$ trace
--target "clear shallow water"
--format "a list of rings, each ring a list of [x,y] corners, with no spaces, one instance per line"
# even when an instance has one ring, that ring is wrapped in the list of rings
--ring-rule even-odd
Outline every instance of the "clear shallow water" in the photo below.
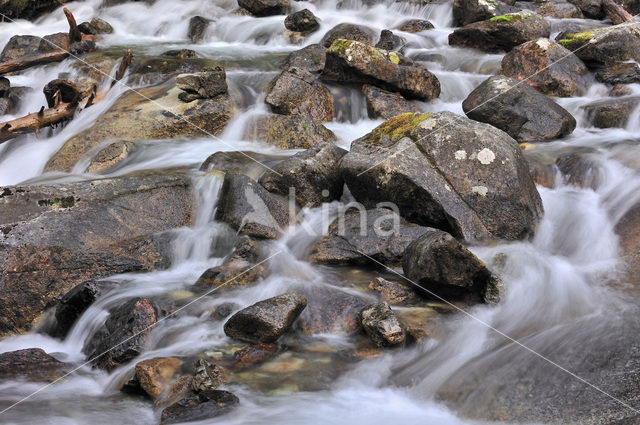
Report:
[[[534,240],[472,249],[490,265],[497,254],[506,254],[507,261],[499,271],[507,287],[507,298],[497,306],[477,306],[468,311],[479,320],[462,315],[450,318],[442,338],[401,351],[395,350],[350,366],[318,391],[288,389],[260,391],[260,385],[231,385],[230,389],[242,399],[239,409],[215,422],[230,424],[274,423],[385,424],[400,422],[452,425],[484,423],[460,418],[437,400],[436,393],[462,367],[507,343],[487,325],[518,339],[524,338],[542,351],[566,327],[591,318],[616,319],[610,312],[628,309],[627,300],[610,285],[623,271],[614,224],[640,198],[640,181],[633,158],[640,158],[637,142],[640,120],[632,119],[627,129],[599,130],[588,128],[580,111],[581,104],[607,96],[605,87],[596,83],[585,97],[558,101],[578,118],[579,127],[569,138],[537,147],[549,156],[575,146],[593,148],[600,164],[600,186],[594,191],[559,185],[554,189],[539,188],[546,212]],[[211,309],[225,301],[244,306],[298,287],[343,286],[353,275],[309,264],[301,256],[314,239],[297,226],[271,245],[270,276],[258,286],[238,292],[209,295],[190,304],[178,318],[160,322],[153,331],[145,354],[109,375],[84,366],[75,374],[3,414],[1,423],[21,423],[80,424],[155,423],[159,420],[150,403],[125,396],[117,391],[137,361],[158,356],[188,356],[234,344],[223,335],[222,323],[211,319]],[[219,264],[231,249],[235,235],[227,227],[212,220],[220,184],[219,177],[194,171],[207,156],[217,151],[246,150],[268,154],[292,154],[243,137],[247,120],[265,110],[259,93],[252,88],[246,91],[248,99],[218,140],[206,137],[141,142],[141,148],[108,176],[121,175],[140,170],[186,167],[192,169],[198,209],[193,227],[174,230],[172,268],[154,273],[116,276],[108,279],[117,283],[86,312],[63,342],[35,333],[0,340],[0,352],[37,346],[65,361],[83,363],[83,344],[104,322],[108,309],[133,296],[152,296],[183,300],[197,299],[190,287],[205,269]],[[99,9],[100,0],[68,3],[79,22],[98,15],[114,25],[115,33],[101,40],[101,48],[131,46],[154,55],[174,48],[194,48],[203,57],[250,60],[303,47],[290,44],[281,16],[258,19],[229,13],[236,7],[233,1],[158,0],[151,5],[140,2]],[[428,18],[437,28],[424,34],[403,34],[410,43],[407,54],[439,53],[444,60],[425,64],[439,77],[443,87],[440,99],[422,105],[426,111],[448,110],[462,114],[461,102],[471,90],[499,67],[501,55],[482,55],[471,50],[450,48],[446,42],[452,21],[449,4],[420,7],[404,3],[383,3],[367,7],[355,0],[348,0],[339,10],[335,1],[319,1],[312,4],[294,2],[293,8],[308,8],[321,19],[321,29],[306,40],[304,44],[316,43],[328,29],[341,22],[365,24],[376,30],[393,28],[409,17]],[[28,136],[0,145],[0,185],[31,181],[95,179],[84,172],[87,161],[78,163],[72,174],[41,175],[45,164],[68,138],[86,128],[127,89],[119,86],[101,103],[79,114],[71,123],[51,137]],[[361,94],[349,93],[350,107],[327,127],[335,132],[343,148],[382,122],[368,119]],[[45,102],[39,88],[69,67],[70,60],[57,65],[32,70],[11,78],[12,85],[30,85],[37,89],[26,99],[18,115],[37,110]],[[0,45],[16,34],[44,35],[67,29],[61,13],[53,13],[35,23],[21,22],[0,25]],[[42,384],[7,382],[0,384],[0,409],[40,389]],[[193,45],[187,39],[188,18],[197,14],[216,19],[202,44]],[[232,85],[245,86],[260,69],[227,69]],[[354,347],[347,338],[318,335],[311,342],[337,349]],[[305,223],[320,232],[322,211],[318,209],[306,213]],[[328,362],[321,355],[317,363],[302,363],[320,366]],[[548,374],[564,373],[549,364]],[[497,356],[496,361],[518,361]],[[580,344],[578,338],[565,343]]]

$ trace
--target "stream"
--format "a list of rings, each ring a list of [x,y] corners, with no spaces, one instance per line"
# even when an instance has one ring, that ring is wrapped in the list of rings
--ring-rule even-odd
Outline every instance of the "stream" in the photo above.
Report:
[[[231,251],[237,235],[213,217],[223,181],[219,175],[198,171],[201,163],[214,152],[248,150],[262,154],[287,156],[297,152],[243,139],[248,118],[265,111],[263,88],[279,71],[279,65],[288,53],[318,41],[326,31],[343,22],[367,25],[379,32],[410,18],[428,19],[436,29],[415,34],[401,33],[408,41],[407,57],[438,57],[434,62],[423,62],[439,79],[443,88],[439,99],[418,105],[426,112],[447,110],[464,116],[461,103],[478,84],[499,70],[502,56],[448,46],[447,37],[453,26],[451,2],[432,3],[319,0],[292,4],[295,10],[307,8],[320,19],[321,29],[307,37],[302,46],[290,43],[281,16],[258,18],[231,13],[237,6],[235,0],[161,0],[100,7],[102,0],[67,3],[79,22],[98,16],[113,25],[115,32],[102,38],[98,48],[131,48],[135,53],[157,54],[170,49],[193,49],[202,57],[224,61],[230,88],[243,95],[234,116],[219,138],[200,137],[142,141],[133,155],[106,174],[95,176],[84,172],[89,162],[79,162],[70,173],[43,173],[44,166],[67,139],[92,125],[128,88],[118,83],[102,102],[78,114],[74,120],[48,137],[25,136],[0,145],[0,185],[57,183],[119,176],[146,170],[187,169],[195,189],[196,209],[192,226],[171,231],[171,267],[148,273],[115,275],[105,280],[113,284],[81,317],[63,341],[35,330],[0,340],[0,353],[38,346],[62,361],[80,365],[87,359],[82,347],[104,322],[109,309],[134,296],[179,301],[186,306],[177,317],[159,322],[153,329],[143,355],[110,373],[86,366],[0,415],[0,424],[158,424],[159,414],[148,401],[119,392],[139,361],[156,357],[189,357],[205,352],[228,352],[243,346],[225,336],[222,321],[211,320],[211,311],[225,302],[243,306],[298,288],[333,286],[366,296],[363,289],[372,276],[365,268],[317,266],[304,260],[304,253],[316,238],[305,231],[304,226],[323,232],[322,207],[304,211],[304,223],[288,229],[282,239],[268,242],[270,275],[256,287],[202,297],[190,289],[204,270],[220,264]],[[496,256],[506,257],[499,273],[507,288],[506,297],[497,305],[477,305],[451,316],[440,329],[441,337],[356,362],[336,360],[330,353],[354,349],[354,340],[337,335],[294,336],[291,345],[304,347],[281,355],[272,365],[244,373],[245,382],[226,385],[242,402],[229,414],[204,423],[245,424],[365,424],[416,423],[445,425],[499,423],[476,420],[488,406],[487,393],[493,391],[500,397],[509,397],[514,375],[536,372],[536,379],[551,386],[569,382],[600,398],[600,393],[567,373],[583,363],[565,364],[565,352],[599,346],[598,342],[637,317],[638,294],[623,284],[625,267],[614,226],[640,199],[640,110],[636,110],[625,129],[597,129],[590,127],[579,106],[609,96],[606,85],[594,82],[584,97],[556,99],[579,123],[571,136],[537,146],[532,154],[549,159],[574,150],[587,150],[597,163],[598,187],[585,189],[565,184],[558,173],[553,188],[538,187],[546,211],[532,240],[470,248],[484,262],[494,265]],[[325,125],[337,135],[342,149],[383,122],[368,118],[364,98],[357,90],[345,89],[349,103],[338,107],[338,117]],[[72,58],[58,64],[34,68],[9,77],[11,85],[35,87],[13,116],[4,116],[2,121],[36,111],[46,102],[39,88],[69,69]],[[44,35],[67,30],[63,14],[53,12],[33,22],[0,23],[0,45],[16,34]],[[439,395],[453,379],[489,370],[494,373],[453,405],[444,403]],[[38,390],[44,384],[6,381],[0,383],[0,411]],[[200,43],[192,45],[187,36],[189,18],[196,14],[216,19]],[[552,40],[561,30],[561,21],[552,19]],[[629,86],[640,95],[640,85]]]

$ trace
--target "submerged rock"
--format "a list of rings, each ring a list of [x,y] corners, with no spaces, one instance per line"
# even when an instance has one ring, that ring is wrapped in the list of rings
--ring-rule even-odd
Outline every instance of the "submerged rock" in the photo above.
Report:
[[[405,58],[401,61],[397,53],[384,50],[356,41],[343,39],[337,39],[331,46],[327,52],[326,64],[322,74],[323,80],[342,82],[371,84],[392,91],[398,92],[407,98],[418,99],[427,101],[438,97],[440,93],[440,84],[436,76],[424,68]]]
[[[457,29],[449,35],[449,44],[453,46],[470,47],[490,52],[508,51],[522,43],[542,37],[549,37],[551,28],[550,24],[540,16],[530,11],[521,11],[523,12],[505,14],[482,21],[473,23]]]
[[[207,30],[212,20],[199,16],[193,16],[189,21],[188,36],[192,43],[197,43],[203,40]]]
[[[106,321],[103,329],[98,331],[89,341],[86,348],[92,351],[87,355],[96,367],[110,371],[140,355],[144,349],[147,338],[151,332],[151,328],[157,321],[158,317],[154,305],[149,299],[138,298],[129,301],[112,310]]]
[[[376,43],[375,47],[381,49],[389,51],[397,52],[404,55],[404,51],[407,44],[407,40],[395,34],[389,30],[382,30],[380,36],[378,43]]]
[[[433,29],[434,27],[432,23],[426,20],[418,19],[410,19],[403,22],[398,26],[398,30],[410,33],[416,33],[424,31]]]
[[[325,127],[320,121],[316,121],[309,117],[296,115],[292,116],[276,115],[263,116],[258,118],[253,126],[249,125],[245,132],[245,138],[253,140],[259,140],[282,149],[307,149],[319,143],[326,142],[335,142],[337,138],[333,132]]]
[[[126,141],[118,141],[110,144],[106,147],[98,152],[91,160],[89,165],[86,170],[87,173],[96,174],[100,174],[108,171],[129,157],[130,154],[135,150],[135,146],[133,143]]]
[[[305,33],[310,33],[318,30],[320,26],[316,18],[310,10],[306,9],[301,10],[290,14],[285,18],[284,24],[287,29],[291,31],[295,31]]]
[[[469,95],[463,102],[462,107],[469,118],[479,121],[488,123],[504,131],[519,142],[542,142],[562,138],[573,132],[576,126],[576,121],[571,114],[548,97],[537,91],[527,84],[522,83],[515,79],[503,76],[494,76],[486,80],[475,89]]]
[[[75,164],[87,153],[109,139],[133,141],[143,139],[152,139],[173,138],[181,136],[204,136],[208,134],[219,134],[233,115],[233,105],[229,95],[222,94],[210,99],[201,99],[188,103],[181,102],[178,97],[182,90],[174,87],[172,81],[163,84],[125,92],[118,100],[87,129],[70,138],[48,162],[44,171],[59,171],[70,172]],[[141,94],[149,99],[142,98]]]
[[[379,118],[388,119],[401,114],[411,112],[415,113],[420,112],[419,108],[399,94],[390,92],[371,85],[363,85],[362,90],[366,100],[368,116],[373,119]]]
[[[372,265],[379,268],[381,263],[388,266],[396,266],[400,265],[404,251],[411,242],[423,234],[436,231],[429,228],[408,223],[394,212],[383,207],[362,212],[359,210],[347,211],[343,217],[338,217],[329,227],[328,234],[322,237],[309,248],[308,255],[308,260],[315,263],[332,264],[349,264]]]
[[[503,56],[501,74],[520,80],[526,79],[528,84],[539,91],[551,96],[568,97],[581,95],[585,93],[588,83],[589,70],[577,57],[564,47],[545,38],[541,38],[521,44]]]
[[[345,150],[338,147],[331,143],[320,143],[310,148],[296,154],[280,163],[272,171],[268,171],[258,180],[268,191],[289,197],[290,189],[295,189],[295,199],[298,205],[304,207],[317,207],[326,202],[331,202],[338,199],[342,196],[344,183],[339,171],[339,160],[346,154]]]
[[[628,123],[632,113],[637,109],[640,104],[640,96],[635,96],[631,97],[626,97],[596,101],[583,106],[582,109],[587,113],[587,121],[596,128],[624,128]]]
[[[247,10],[257,17],[260,17],[286,14],[287,10],[291,7],[289,0],[238,0],[238,5]]]
[[[69,365],[59,361],[39,348],[31,348],[8,352],[0,353],[0,379],[4,381],[13,380],[23,380],[37,382],[52,382],[61,377],[69,370]]]
[[[197,393],[191,393],[181,400],[164,409],[162,412],[160,425],[165,425],[211,419],[222,415],[228,413],[239,403],[239,399],[233,394],[227,391],[219,390],[208,390]]]
[[[270,155],[249,151],[219,151],[209,156],[200,166],[200,171],[219,171],[225,173],[230,172],[238,174],[244,174],[254,179],[260,178],[269,168],[273,168],[282,161],[285,157],[277,155]]]
[[[454,21],[457,26],[464,26],[475,22],[487,20],[494,17],[511,13],[517,13],[520,9],[514,6],[498,0],[454,0],[453,5],[453,13]]]
[[[311,288],[304,293],[308,301],[306,309],[302,313],[296,325],[307,335],[322,334],[348,334],[356,332],[360,330],[361,326],[359,318],[359,313],[368,303],[362,298],[340,289],[325,285]]]
[[[371,282],[368,287],[369,289],[380,293],[381,299],[384,302],[390,305],[411,305],[417,303],[420,299],[413,287],[403,283],[391,281],[378,277]]]
[[[447,112],[434,114],[403,114],[387,121],[368,134],[352,143],[350,152],[342,158],[341,167],[346,184],[355,198],[369,208],[380,202],[393,202],[399,208],[401,215],[410,221],[444,230],[459,238],[472,241],[496,238],[515,240],[525,238],[533,234],[537,222],[542,213],[542,203],[528,170],[528,165],[518,144],[505,133],[489,125],[481,123]]]
[[[173,357],[167,358],[156,358],[145,360],[136,364],[135,369],[135,376],[141,387],[152,399],[157,399],[164,392],[182,364],[182,360]]]
[[[562,155],[557,158],[555,164],[558,170],[562,173],[565,184],[572,185],[583,188],[589,188],[596,190],[600,184],[599,167],[597,163],[588,153],[580,152],[574,152]]]
[[[236,313],[225,323],[224,328],[225,334],[230,337],[251,343],[272,343],[279,339],[290,327],[307,305],[307,300],[298,293],[286,293],[259,302]]]
[[[214,390],[221,386],[225,380],[224,374],[220,368],[216,365],[214,365],[203,359],[199,359],[195,361],[194,370],[194,374],[192,384],[192,389],[197,393],[205,391]]]
[[[255,181],[245,175],[230,173],[226,173],[223,185],[221,189],[216,214],[216,219],[227,223],[234,229],[249,235],[261,238],[276,239],[289,223],[289,206],[286,199],[270,193]]]
[[[372,44],[376,35],[375,31],[368,27],[364,26],[346,23],[341,23],[334,27],[325,34],[320,42],[321,45],[328,48],[338,39],[345,39],[352,40],[367,44]]]
[[[469,301],[499,302],[502,290],[502,281],[488,270],[484,263],[450,235],[445,232],[432,232],[419,237],[408,246],[403,257],[403,270],[406,277],[428,291],[430,295],[444,298],[448,301],[462,299]]]
[[[375,345],[379,347],[391,347],[403,343],[406,337],[405,330],[387,303],[384,302],[372,305],[364,309],[360,313],[360,317],[363,328]]]
[[[287,69],[280,74],[271,84],[265,100],[274,113],[286,115],[298,115],[307,116],[314,120],[323,121],[331,121],[335,114],[333,101],[333,97],[327,88],[322,85],[313,74],[303,69],[293,67]]]

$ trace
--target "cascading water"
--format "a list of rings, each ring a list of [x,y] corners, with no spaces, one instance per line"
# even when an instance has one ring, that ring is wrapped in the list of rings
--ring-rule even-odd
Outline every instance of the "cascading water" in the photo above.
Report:
[[[553,157],[570,146],[587,148],[598,163],[598,186],[584,190],[563,183],[558,174],[554,189],[539,188],[546,212],[533,240],[472,249],[479,257],[498,270],[508,289],[506,298],[496,306],[477,306],[468,311],[473,317],[459,314],[444,326],[441,338],[354,364],[341,364],[341,375],[332,374],[330,356],[322,354],[322,346],[335,350],[353,348],[353,343],[339,336],[315,335],[304,341],[318,350],[302,350],[282,359],[282,367],[303,363],[310,375],[294,368],[295,384],[269,382],[269,370],[253,378],[252,385],[229,384],[230,389],[242,400],[238,408],[217,421],[227,424],[302,423],[352,424],[427,423],[448,425],[485,423],[459,417],[461,413],[473,415],[487,395],[481,384],[469,392],[460,412],[449,410],[437,397],[451,379],[480,371],[488,364],[528,363],[531,353],[491,329],[492,327],[551,358],[557,346],[579,346],[606,333],[622,315],[635,311],[635,304],[614,284],[624,268],[614,227],[621,217],[640,200],[640,177],[636,170],[640,151],[631,141],[637,143],[640,108],[636,108],[626,129],[591,129],[580,108],[585,102],[607,96],[605,85],[595,83],[584,97],[559,100],[578,120],[578,129],[566,139],[547,144],[538,151]],[[220,264],[232,250],[237,234],[213,218],[222,179],[217,175],[196,171],[203,159],[218,151],[251,151],[267,155],[293,154],[249,139],[246,122],[266,111],[260,92],[280,68],[273,64],[298,47],[289,41],[281,16],[258,19],[233,13],[236,1],[158,0],[152,3],[132,2],[102,8],[102,0],[67,3],[79,22],[97,15],[112,24],[115,31],[100,42],[102,48],[129,46],[135,51],[156,54],[169,49],[194,48],[202,56],[230,63],[227,76],[239,110],[219,139],[204,137],[140,142],[136,152],[102,178],[120,176],[141,170],[190,169],[198,209],[191,227],[171,231],[171,266],[166,270],[108,277],[108,290],[83,314],[63,341],[35,332],[0,340],[0,353],[36,346],[64,361],[80,364],[87,359],[82,347],[107,319],[109,309],[134,296],[176,300],[181,312],[155,325],[142,356],[108,374],[86,366],[0,415],[1,423],[97,424],[130,423],[155,424],[159,419],[150,402],[120,394],[119,390],[140,360],[166,356],[191,356],[231,344],[223,331],[223,322],[211,319],[213,309],[227,302],[239,308],[295,288],[333,288],[363,294],[343,283],[355,278],[366,280],[366,271],[337,271],[308,263],[302,255],[317,237],[308,233],[308,227],[320,235],[337,212],[334,204],[302,212],[303,222],[286,230],[285,237],[268,244],[270,276],[256,287],[201,296],[190,289],[204,270]],[[441,98],[421,105],[425,111],[447,110],[462,114],[461,101],[482,81],[499,70],[501,55],[488,55],[448,46],[447,39],[453,23],[450,3],[421,6],[413,3],[322,0],[303,5],[320,18],[321,29],[307,38],[305,44],[318,43],[325,32],[341,22],[365,24],[379,32],[409,18],[430,19],[436,29],[422,34],[403,34],[410,44],[406,55],[423,61],[442,83]],[[127,88],[117,84],[104,101],[77,114],[76,118],[47,138],[28,136],[0,145],[0,185],[96,179],[86,172],[88,157],[77,163],[71,174],[42,173],[47,160],[73,135],[90,126]],[[347,90],[341,93],[349,102],[328,126],[338,137],[338,145],[348,149],[350,142],[382,123],[368,118],[361,95]],[[0,25],[0,44],[5,44],[12,35],[26,33],[44,36],[67,28],[60,13],[52,13],[34,23],[23,21]],[[37,68],[9,78],[12,84],[39,88],[69,68],[70,59],[52,67]],[[0,386],[0,410],[39,390],[43,384],[4,381]],[[187,20],[197,14],[215,19],[199,45],[190,44],[187,37]],[[26,97],[15,117],[38,110],[45,100],[37,89]],[[542,362],[548,376],[567,374],[549,362]],[[506,382],[501,394],[510,391]],[[639,94],[639,85],[630,86]]]

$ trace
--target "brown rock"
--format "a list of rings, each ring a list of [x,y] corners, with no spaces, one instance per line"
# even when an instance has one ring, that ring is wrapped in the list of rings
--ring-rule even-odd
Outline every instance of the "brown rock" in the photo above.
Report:
[[[177,358],[169,357],[171,358],[156,358],[145,360],[136,364],[135,369],[136,377],[142,388],[151,398],[156,399],[167,389],[168,385],[175,375],[183,362]]]
[[[384,302],[372,305],[364,309],[360,313],[360,317],[362,325],[365,331],[377,347],[391,347],[403,343],[406,337],[405,330],[392,311],[388,304]]]
[[[367,107],[368,116],[373,119],[379,118],[388,119],[401,114],[410,112],[415,113],[420,112],[419,108],[407,100],[401,95],[397,93],[393,93],[370,85],[363,85],[362,90],[365,96]]]
[[[361,326],[358,314],[367,304],[363,299],[348,292],[327,286],[320,288],[312,288],[304,293],[308,301],[307,307],[301,315],[298,321],[299,328],[307,335],[322,334],[348,334],[356,332],[360,330]]]
[[[432,23],[426,20],[418,19],[411,19],[401,23],[399,27],[397,28],[398,30],[410,33],[416,33],[428,30],[435,28]]]
[[[242,369],[265,362],[274,357],[280,352],[276,344],[256,344],[246,346],[234,352],[233,356],[237,363],[235,367]]]
[[[378,277],[371,282],[368,287],[369,289],[380,293],[381,299],[384,302],[390,305],[409,305],[414,304],[420,301],[420,298],[412,287],[406,284],[391,281]]]
[[[0,377],[3,381],[14,380],[22,380],[38,382],[51,382],[63,376],[69,369],[68,365],[45,353],[42,349],[36,348],[30,348],[0,354]]]

